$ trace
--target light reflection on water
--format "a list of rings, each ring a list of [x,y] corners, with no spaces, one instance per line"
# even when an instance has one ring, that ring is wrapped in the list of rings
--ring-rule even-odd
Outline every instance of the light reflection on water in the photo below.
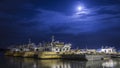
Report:
[[[0,67],[5,68],[120,68],[120,60],[118,59],[112,59],[114,60],[110,59],[112,60],[100,61],[82,61],[68,60],[41,60],[29,58],[25,58],[11,57],[2,57],[4,58],[0,58]]]
[[[108,67],[111,68],[109,67],[114,68],[117,64],[117,62],[112,60],[108,60],[110,61],[103,62],[102,65],[104,67]]]

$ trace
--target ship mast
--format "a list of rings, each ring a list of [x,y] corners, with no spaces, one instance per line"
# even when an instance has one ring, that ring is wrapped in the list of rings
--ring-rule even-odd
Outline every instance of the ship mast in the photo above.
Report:
[[[32,47],[31,46],[31,39],[29,37],[28,42],[28,48]]]
[[[55,42],[54,36],[52,36],[51,42],[51,46],[53,46],[54,40]]]
[[[86,52],[88,50],[87,45],[86,43]]]
[[[31,40],[30,37],[28,43],[31,44]]]
[[[56,41],[55,40],[53,35],[52,38],[52,42]]]

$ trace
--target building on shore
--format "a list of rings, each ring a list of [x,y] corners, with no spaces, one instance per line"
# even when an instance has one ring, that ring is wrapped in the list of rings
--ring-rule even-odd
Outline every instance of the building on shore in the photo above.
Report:
[[[115,48],[113,47],[102,47],[102,48],[97,50],[97,52],[101,53],[112,54],[116,54],[117,52]]]

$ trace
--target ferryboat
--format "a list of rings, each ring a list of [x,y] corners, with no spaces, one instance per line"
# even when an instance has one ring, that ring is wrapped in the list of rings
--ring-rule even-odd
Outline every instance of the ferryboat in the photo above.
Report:
[[[47,43],[42,43],[38,45],[35,45],[33,42],[32,44],[30,39],[29,38],[29,43],[26,45],[22,45],[15,47],[11,48],[10,50],[5,53],[5,55],[13,56],[18,57],[27,57],[32,58],[47,59],[66,59],[81,60],[101,60],[105,58],[106,58],[110,57],[108,55],[104,53],[104,55],[101,51],[101,54],[99,51],[98,53],[96,49],[87,49],[87,51],[83,51],[80,49],[74,50],[76,49],[71,49],[72,44],[68,43],[60,42],[61,41],[56,41],[54,38],[54,36],[52,36],[51,42]]]

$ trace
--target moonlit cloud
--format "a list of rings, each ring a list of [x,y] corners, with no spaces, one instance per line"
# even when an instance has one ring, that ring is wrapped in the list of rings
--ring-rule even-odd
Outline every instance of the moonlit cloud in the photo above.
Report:
[[[84,8],[80,8],[80,10],[79,11],[74,8],[78,6],[79,6],[78,0],[77,1],[71,0],[60,0],[58,1],[54,0],[48,1],[50,0],[34,0],[36,1],[29,0],[29,2],[27,1],[13,0],[11,1],[4,1],[0,3],[0,32],[1,30],[0,37],[2,42],[0,42],[0,45],[8,45],[16,43],[18,44],[20,44],[28,40],[27,39],[31,37],[34,41],[38,43],[38,42],[43,41],[49,40],[49,39],[52,35],[56,35],[55,36],[62,41],[69,41],[73,43],[74,46],[79,45],[80,47],[84,47],[84,45],[89,45],[89,47],[97,47],[103,45],[111,45],[111,44],[115,45],[119,45],[120,43],[116,43],[120,40],[120,35],[119,37],[120,31],[120,22],[119,24],[120,16],[120,5],[118,0],[99,0],[101,1],[95,0],[84,0],[81,2],[79,3],[83,3]],[[98,44],[99,42],[99,46]]]
[[[41,25],[43,26],[39,27],[39,25],[37,29],[39,30],[40,27],[41,30],[41,28],[45,30],[49,30],[47,31],[49,32],[53,31],[54,32],[53,30],[56,29],[58,29],[56,28],[52,28],[52,30],[50,30],[51,26],[53,27],[57,25],[57,27],[59,28],[66,27],[68,28],[63,28],[66,30],[58,31],[56,30],[55,33],[71,33],[76,34],[76,33],[78,34],[82,32],[97,32],[104,29],[114,26],[115,25],[108,25],[107,27],[107,24],[104,24],[108,22],[107,19],[112,19],[110,18],[114,19],[112,18],[120,15],[113,15],[106,13],[107,14],[103,13],[99,14],[99,12],[100,12],[102,8],[100,6],[99,9],[93,8],[92,8],[88,10],[93,10],[95,11],[91,11],[91,13],[83,15],[66,15],[63,13],[58,12],[49,10],[39,9],[35,10],[39,13],[35,14],[37,15],[33,17],[34,18],[28,21],[31,22],[29,21],[37,22],[41,22],[45,23]],[[101,6],[106,10],[104,11],[108,10],[108,8],[109,7],[110,7],[109,9],[109,10],[111,10],[113,9],[110,9],[111,7],[111,6],[107,6],[107,7],[105,6]],[[58,26],[61,25],[63,26]],[[56,24],[60,24],[58,25]],[[113,5],[112,7],[113,8]]]

